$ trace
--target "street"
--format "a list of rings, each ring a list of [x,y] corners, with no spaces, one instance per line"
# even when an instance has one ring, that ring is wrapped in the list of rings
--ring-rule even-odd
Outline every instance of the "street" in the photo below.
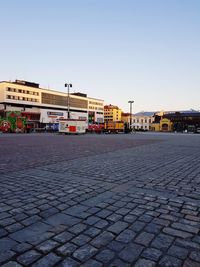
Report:
[[[106,266],[124,266],[149,267],[153,266],[196,267],[200,266],[200,156],[199,152],[200,144],[200,135],[190,134],[140,133],[132,134],[100,135],[96,134],[76,135],[69,136],[54,134],[44,134],[0,134],[0,266],[14,267],[27,266],[41,267],[45,266],[93,266],[97,267]]]

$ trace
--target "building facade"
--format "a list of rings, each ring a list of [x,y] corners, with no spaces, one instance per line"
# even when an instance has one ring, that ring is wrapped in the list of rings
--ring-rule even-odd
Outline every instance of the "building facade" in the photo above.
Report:
[[[154,121],[154,112],[141,112],[134,114],[132,118],[132,125],[133,129],[138,130],[145,130],[147,131],[151,129],[151,125]]]
[[[37,114],[38,116],[36,120],[39,128],[39,124],[53,124],[58,123],[59,119],[68,117],[68,97],[67,93],[59,92],[55,90],[51,90],[43,88],[40,88],[39,84],[20,80],[16,80],[15,82],[11,82],[5,81],[0,82],[0,110],[1,114],[4,112],[14,111],[21,112],[25,115],[29,116],[30,121],[31,119],[31,114],[35,119]],[[70,118],[75,119],[84,119],[88,122],[90,119],[90,111],[94,112],[93,113],[93,122],[103,122],[104,118],[104,101],[99,99],[92,98],[88,98],[86,94],[75,93],[69,95],[70,111]]]
[[[104,121],[107,122],[111,122],[109,121],[115,122],[120,121],[122,120],[121,113],[122,115],[122,110],[117,106],[111,105],[111,104],[109,105],[105,105],[104,108]]]

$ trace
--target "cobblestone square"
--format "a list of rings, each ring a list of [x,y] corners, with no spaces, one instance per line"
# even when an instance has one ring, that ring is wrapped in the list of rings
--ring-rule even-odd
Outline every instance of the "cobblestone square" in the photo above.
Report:
[[[52,134],[17,134],[0,135],[0,266],[6,267],[35,266],[41,267],[45,266],[125,266],[148,267],[154,266],[169,267],[200,267],[200,135],[190,134],[182,134],[136,133],[138,134],[98,135],[67,136]]]

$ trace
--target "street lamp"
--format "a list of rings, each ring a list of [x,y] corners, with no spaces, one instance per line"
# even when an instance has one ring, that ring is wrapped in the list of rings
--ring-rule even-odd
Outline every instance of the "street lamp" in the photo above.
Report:
[[[70,119],[70,100],[69,96],[70,96],[69,92],[69,88],[73,86],[72,85],[72,84],[65,83],[65,87],[67,87],[68,89],[68,99],[67,103],[68,109],[68,119]]]
[[[132,105],[134,102],[135,101],[131,100],[127,102],[130,104],[130,127],[129,127],[131,131],[132,129]]]

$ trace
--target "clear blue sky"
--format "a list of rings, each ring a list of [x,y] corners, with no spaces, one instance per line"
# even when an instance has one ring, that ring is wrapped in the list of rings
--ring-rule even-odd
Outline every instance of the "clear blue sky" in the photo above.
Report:
[[[200,0],[28,0],[1,0],[0,5],[1,14],[0,19],[0,80],[24,79],[40,83],[42,87],[47,87],[61,91],[65,91],[64,82],[73,82],[73,91],[82,91],[93,97],[105,99],[106,104],[116,104],[128,111],[128,100],[135,100],[133,111],[150,110],[173,110],[194,108],[200,110]]]

